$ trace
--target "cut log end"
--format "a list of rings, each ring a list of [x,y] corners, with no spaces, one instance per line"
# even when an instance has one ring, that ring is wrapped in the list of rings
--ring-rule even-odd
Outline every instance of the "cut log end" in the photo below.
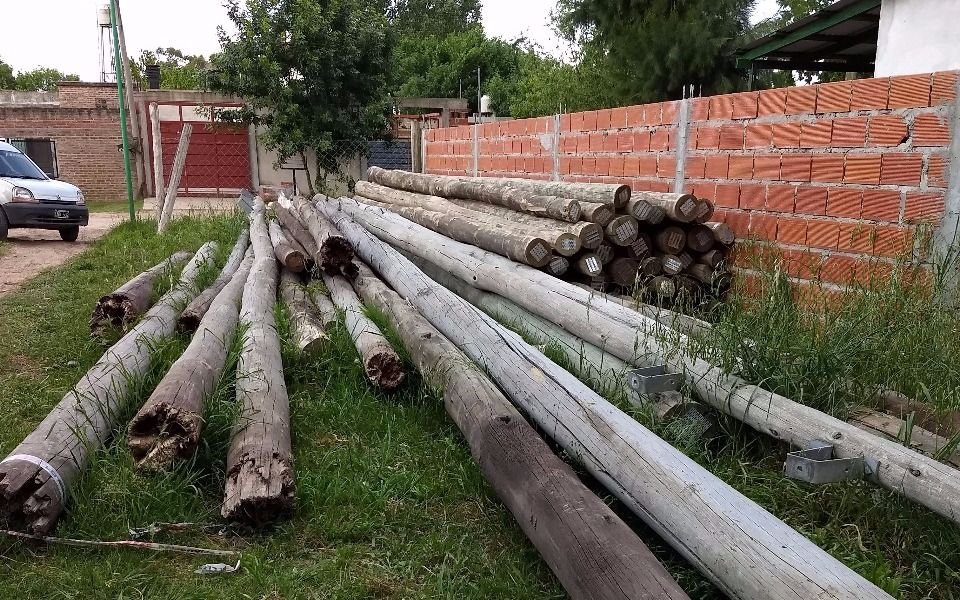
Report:
[[[585,223],[580,232],[581,245],[583,249],[594,250],[598,248],[603,241],[604,236],[603,229],[599,224],[593,223]]]
[[[193,455],[198,444],[203,421],[202,416],[192,412],[181,410],[166,403],[157,403],[133,419],[128,428],[128,447],[137,462],[137,469],[151,471],[166,471],[173,467],[174,463],[187,459]]]
[[[64,500],[55,481],[44,471],[36,465],[29,462],[18,460],[10,460],[0,464],[0,524],[3,528],[38,535],[49,534],[55,527],[59,516],[62,512]]]
[[[533,238],[528,244],[524,252],[527,264],[537,268],[545,266],[549,261],[552,256],[552,248],[547,242],[539,238]]]
[[[632,191],[631,187],[627,185],[621,185],[616,190],[614,194],[614,206],[619,209],[625,207],[630,200],[631,199]]]
[[[294,273],[303,273],[307,267],[307,262],[304,256],[297,251],[286,256],[284,262],[284,267],[288,270]]]
[[[579,236],[566,232],[556,236],[554,246],[554,250],[560,255],[569,257],[577,253],[581,248],[581,242]]]
[[[627,246],[636,240],[639,234],[639,230],[637,220],[630,216],[624,215],[615,218],[606,226],[605,231],[610,242],[619,246]]]
[[[292,516],[295,505],[295,486],[292,466],[285,460],[274,454],[266,465],[251,457],[240,461],[228,474],[226,484],[225,501],[221,511],[222,516],[229,521],[260,528]]]
[[[194,312],[192,311],[185,311],[178,319],[178,330],[183,333],[193,334],[199,327],[202,317]]]
[[[135,305],[134,301],[124,294],[110,294],[100,298],[91,316],[90,325],[91,337],[103,340],[108,337],[111,329],[126,332],[143,310]]]
[[[397,354],[391,351],[384,351],[373,354],[366,362],[365,371],[367,376],[377,387],[389,391],[395,390],[401,386],[405,380],[405,371],[402,361]]]
[[[339,272],[340,266],[350,262],[354,256],[353,248],[350,244],[343,236],[331,235],[324,241],[322,246],[319,251],[319,258],[318,263],[324,270],[334,269]]]
[[[566,274],[570,267],[570,262],[566,257],[558,256],[553,256],[545,268],[545,271],[556,277],[560,277]]]

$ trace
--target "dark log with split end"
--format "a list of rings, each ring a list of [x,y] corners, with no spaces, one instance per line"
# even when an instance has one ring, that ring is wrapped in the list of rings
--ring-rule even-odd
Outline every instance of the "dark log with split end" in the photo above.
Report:
[[[661,264],[663,273],[671,276],[679,274],[685,268],[684,263],[679,256],[667,254],[660,256]]]
[[[674,282],[677,288],[677,294],[676,301],[680,303],[686,302],[697,303],[702,298],[704,291],[699,281],[689,275],[681,274],[674,277]]]
[[[470,307],[411,267],[408,262],[362,228],[335,217],[335,206],[328,204],[330,215],[353,242],[361,257],[380,273],[439,330],[482,367],[503,392],[533,421],[674,548],[732,598],[829,598],[833,600],[891,600],[888,595],[645,428],[585,386],[582,382],[475,308]],[[601,314],[597,322],[589,293],[535,270],[520,266],[493,268],[499,257],[481,252],[472,260],[468,249],[451,242],[439,244],[420,229],[418,244],[411,237],[399,240],[401,222],[379,218],[358,208],[376,232],[425,258],[443,260],[444,268],[463,280],[477,276],[477,286],[513,289],[512,299],[532,312],[548,313],[566,329],[574,323],[594,341],[605,338],[602,332],[619,321]],[[655,344],[652,333],[641,339],[627,333],[627,338],[606,341],[620,352],[630,347],[631,358]],[[655,322],[615,304],[617,313],[653,328]],[[670,362],[678,352],[661,354]],[[561,303],[570,310],[554,311]],[[449,252],[449,260],[438,257]],[[630,331],[629,324],[617,328]]]
[[[178,309],[196,295],[196,281],[202,269],[212,264],[217,244],[209,243],[203,246],[185,267],[176,286],[159,300],[131,330],[104,354],[51,411],[47,416],[0,464],[0,527],[44,535],[53,529],[64,508],[68,492],[96,452],[106,444],[124,414],[130,409],[129,384],[145,376],[151,367],[156,345],[174,335]]]
[[[280,295],[289,317],[291,335],[296,346],[301,352],[313,353],[319,351],[328,340],[327,329],[330,324],[329,320],[323,318],[312,301],[303,285],[299,276],[287,270],[283,270],[280,279]]]
[[[694,264],[694,259],[688,252],[683,252],[677,255],[677,257],[683,266],[683,270],[687,269]]]
[[[632,287],[636,282],[639,269],[639,260],[624,257],[620,257],[612,261],[606,270],[612,282],[624,287]]]
[[[650,256],[652,250],[650,236],[644,232],[639,232],[636,240],[635,240],[625,247],[626,253],[628,257],[640,260]]]
[[[632,216],[642,223],[647,223],[653,225],[660,224],[664,219],[666,215],[665,211],[660,207],[652,204],[642,197],[632,197],[626,207],[626,213]]]
[[[560,198],[555,196],[530,194],[509,186],[505,180],[497,179],[488,179],[472,181],[454,177],[420,174],[401,171],[388,171],[374,166],[367,170],[369,181],[398,189],[450,198],[461,198],[487,202],[530,214],[557,219],[574,223],[580,220],[581,206],[576,200],[569,198]]]
[[[699,209],[699,205],[697,200],[692,194],[681,194],[665,192],[636,192],[633,197],[639,197],[651,204],[659,207],[665,211],[666,216],[675,221],[686,223],[693,221]]]
[[[543,269],[547,272],[556,277],[562,277],[568,272],[571,264],[568,258],[561,256],[553,256],[548,263]]]
[[[228,285],[243,261],[244,257],[249,246],[249,235],[248,230],[244,229],[239,236],[218,277],[211,285],[190,302],[181,314],[177,323],[180,332],[191,333],[197,330],[201,320],[222,290]]]
[[[243,327],[243,341],[239,357],[236,380],[237,403],[240,409],[233,431],[228,452],[224,501],[221,512],[225,519],[259,527],[293,515],[295,495],[295,483],[291,449],[289,403],[283,372],[280,341],[274,316],[278,284],[278,269],[264,216],[263,204],[258,203],[251,215],[250,233],[254,254],[254,262],[242,295],[240,321]]]
[[[598,257],[603,265],[606,266],[615,259],[615,249],[611,244],[603,243],[596,249],[595,253]]]
[[[317,267],[329,273],[340,273],[342,265],[350,262],[354,256],[353,249],[349,243],[323,215],[319,213],[312,204],[298,197],[291,200],[282,197],[278,202],[285,206],[292,206],[292,212],[307,228],[317,248],[317,252],[313,257]],[[321,199],[327,199],[321,195]]]
[[[704,264],[714,269],[720,266],[725,261],[726,257],[723,251],[719,249],[714,249],[696,257],[697,262]]]
[[[663,267],[661,259],[655,256],[651,256],[646,258],[640,259],[638,271],[641,275],[646,277],[659,275],[663,272]]]
[[[457,215],[445,214],[418,208],[400,206],[364,199],[363,203],[396,213],[422,226],[455,239],[504,256],[537,268],[545,266],[552,256],[552,249],[549,243],[538,237],[519,233],[515,231],[488,226]]]
[[[603,204],[586,202],[581,202],[582,212],[581,216],[582,220],[597,224],[605,228],[615,217],[615,213],[611,206]]]
[[[696,253],[704,253],[712,249],[716,242],[713,232],[710,228],[703,225],[694,225],[687,230],[687,234],[686,245],[689,250]]]
[[[639,232],[638,223],[636,219],[627,215],[616,216],[606,227],[605,230],[606,237],[612,244],[623,247],[628,246],[638,238]]]
[[[238,269],[233,272],[230,280],[217,296],[203,317],[186,350],[171,367],[144,405],[129,424],[127,445],[136,461],[138,469],[165,471],[171,469],[175,463],[189,459],[194,453],[199,443],[204,422],[204,408],[215,390],[226,364],[230,345],[237,327],[240,299],[253,262],[252,249],[247,252]]]
[[[445,409],[463,435],[485,477],[563,586],[570,598],[577,600],[680,599],[687,597],[638,538],[612,510],[585,487],[570,467],[560,459],[488,377],[405,300],[364,269],[357,286],[365,301],[383,311],[395,326],[418,368],[436,388],[443,389]]]
[[[597,254],[593,253],[585,253],[578,257],[574,265],[577,271],[582,274],[591,277],[598,277],[603,271],[603,264]]]
[[[292,205],[283,193],[278,195],[278,200],[271,204],[271,208],[281,225],[283,230],[291,241],[295,241],[306,253],[312,261],[318,253],[318,247],[313,237],[305,224],[300,221],[298,216],[293,211]],[[284,202],[279,202],[282,198]]]
[[[673,280],[669,277],[661,276],[657,276],[646,282],[644,286],[649,295],[655,300],[662,302],[673,299],[677,293],[677,288]]]
[[[726,223],[712,222],[707,222],[703,224],[711,229],[717,242],[729,247],[734,244],[736,237],[734,232]]]
[[[687,239],[687,235],[680,227],[674,226],[669,226],[656,233],[654,240],[657,248],[662,252],[669,254],[680,254],[686,247]]]
[[[307,258],[291,243],[277,221],[271,221],[268,226],[271,240],[276,258],[283,265],[285,269],[294,273],[301,273],[305,271]]]
[[[712,285],[715,280],[716,272],[713,268],[701,263],[690,265],[687,270],[689,274],[702,283],[708,286]]]
[[[149,307],[156,281],[160,276],[177,268],[193,256],[188,252],[177,252],[162,262],[141,273],[111,293],[101,297],[94,308],[90,321],[91,337],[105,340],[112,329],[126,332],[139,316],[146,312]]]
[[[347,329],[361,358],[367,378],[378,388],[389,391],[399,388],[405,380],[405,373],[402,360],[376,325],[366,316],[363,305],[349,282],[340,276],[324,275],[324,281],[334,303],[343,313]]]
[[[698,209],[695,217],[694,218],[694,222],[702,224],[709,221],[713,216],[715,212],[715,205],[710,201],[702,199],[698,199]]]
[[[615,210],[625,207],[631,196],[631,189],[628,185],[546,181],[517,178],[507,178],[502,181],[505,181],[511,186],[532,193],[543,194],[575,199],[581,201],[612,205]],[[463,178],[472,181],[489,181],[490,178]]]

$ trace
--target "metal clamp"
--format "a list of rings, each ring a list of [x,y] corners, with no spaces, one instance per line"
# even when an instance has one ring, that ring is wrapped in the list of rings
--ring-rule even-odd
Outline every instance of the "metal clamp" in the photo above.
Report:
[[[795,479],[815,484],[830,483],[854,479],[861,479],[875,472],[877,466],[873,462],[862,457],[844,458],[834,458],[834,444],[820,440],[815,440],[808,443],[805,448],[787,454],[784,470],[786,476]]]
[[[681,375],[676,373],[668,373],[664,365],[657,365],[659,366],[644,367],[628,372],[626,376],[628,385],[635,391],[641,394],[647,395],[669,391],[676,391],[680,389],[682,382]]]

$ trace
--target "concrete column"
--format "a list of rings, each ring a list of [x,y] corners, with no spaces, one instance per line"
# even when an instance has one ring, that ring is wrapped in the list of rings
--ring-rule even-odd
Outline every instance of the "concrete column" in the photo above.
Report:
[[[673,188],[673,193],[683,193],[685,185],[685,164],[687,156],[687,143],[689,132],[689,122],[690,98],[684,98],[680,103],[680,108],[678,112],[678,117],[677,130],[678,134],[675,151],[676,161],[676,165],[675,178]]]
[[[958,255],[960,251],[960,81],[958,81],[955,100],[950,108],[950,119],[951,141],[949,157],[948,184],[945,199],[945,210],[942,223],[933,234],[933,260],[949,266],[945,273],[945,292],[953,306],[960,306],[960,274],[957,269]]]

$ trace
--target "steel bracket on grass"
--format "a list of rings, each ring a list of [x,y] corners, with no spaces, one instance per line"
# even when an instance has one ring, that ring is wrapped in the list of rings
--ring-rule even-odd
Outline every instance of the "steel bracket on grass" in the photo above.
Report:
[[[814,440],[801,450],[788,453],[784,467],[785,476],[814,484],[822,484],[854,479],[861,479],[875,472],[876,462],[862,457],[844,458],[834,458],[834,444],[819,440]]]
[[[682,382],[681,375],[676,373],[668,373],[665,366],[659,364],[658,366],[644,367],[628,372],[626,376],[628,385],[638,393],[646,395],[662,392],[679,390]]]

